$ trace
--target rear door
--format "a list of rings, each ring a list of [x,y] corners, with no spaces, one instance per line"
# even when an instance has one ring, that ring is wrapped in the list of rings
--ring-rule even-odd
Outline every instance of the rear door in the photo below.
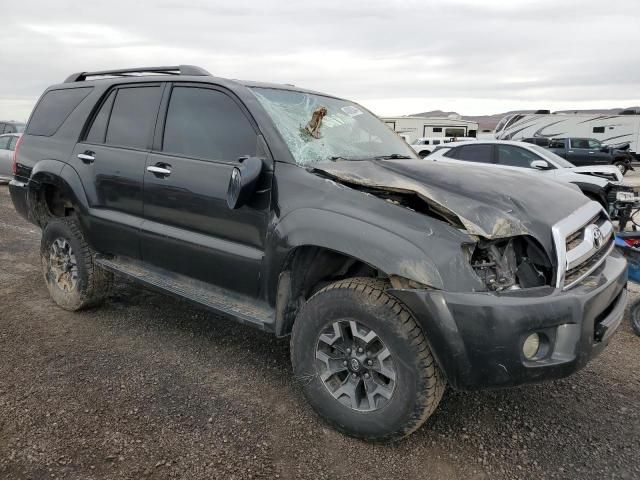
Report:
[[[257,293],[264,249],[270,196],[270,174],[248,206],[232,211],[226,206],[226,194],[232,170],[242,156],[256,156],[258,149],[258,134],[252,120],[241,103],[226,90],[200,84],[176,84],[165,95],[153,150],[147,159],[144,185],[144,223],[142,241],[142,256],[145,261],[170,271],[190,276],[226,288],[252,295]]]
[[[83,140],[76,145],[70,162],[81,177],[89,203],[91,227],[88,231],[92,242],[99,251],[139,258],[139,228],[143,218],[143,184],[145,163],[152,141],[163,87],[162,83],[115,86],[104,98],[94,116]]]
[[[591,165],[593,160],[589,152],[589,144],[587,139],[575,139],[567,139],[568,144],[567,147],[567,160],[576,166]]]

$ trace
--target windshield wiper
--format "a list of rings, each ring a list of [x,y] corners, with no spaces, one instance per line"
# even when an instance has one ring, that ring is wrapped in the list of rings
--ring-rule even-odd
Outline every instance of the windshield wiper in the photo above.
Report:
[[[412,158],[412,157],[405,155],[394,153],[393,154],[377,156],[373,158],[377,159],[408,159]]]

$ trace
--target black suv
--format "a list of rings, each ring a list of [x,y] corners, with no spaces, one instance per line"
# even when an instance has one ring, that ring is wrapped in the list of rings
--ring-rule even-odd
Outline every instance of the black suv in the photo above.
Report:
[[[438,406],[446,383],[459,390],[501,387],[562,377],[576,371],[602,350],[621,321],[626,302],[626,261],[614,251],[613,227],[604,210],[574,188],[528,175],[423,161],[373,114],[353,102],[292,86],[225,80],[190,65],[75,74],[46,90],[34,109],[18,149],[10,190],[16,210],[42,228],[41,258],[44,278],[53,300],[64,309],[76,310],[95,305],[106,297],[114,272],[279,336],[290,335],[293,370],[312,406],[339,430],[361,438],[384,441],[400,438],[418,428]]]

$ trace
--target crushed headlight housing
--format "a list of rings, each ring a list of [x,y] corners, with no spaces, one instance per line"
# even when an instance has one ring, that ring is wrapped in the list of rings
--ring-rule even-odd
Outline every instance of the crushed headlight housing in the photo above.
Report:
[[[475,272],[484,282],[488,290],[497,291],[512,289],[538,287],[552,284],[553,274],[552,266],[547,256],[535,240],[529,237],[523,236],[496,240],[481,240],[477,243],[470,260],[471,265]]]

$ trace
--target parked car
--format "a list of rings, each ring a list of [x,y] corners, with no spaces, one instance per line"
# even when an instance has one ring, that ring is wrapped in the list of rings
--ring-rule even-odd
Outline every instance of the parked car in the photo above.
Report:
[[[550,140],[548,148],[552,152],[577,166],[590,165],[615,165],[623,175],[630,169],[632,169],[631,164],[633,157],[627,150],[623,150],[606,146],[597,140],[588,138],[555,138]]]
[[[23,133],[25,126],[25,124],[21,122],[11,121],[0,121],[0,134],[9,133]]]
[[[472,166],[425,161],[373,114],[353,102],[293,86],[219,79],[199,67],[181,66],[78,73],[47,89],[37,103],[17,151],[15,179],[10,183],[11,198],[18,212],[42,228],[41,261],[45,283],[55,304],[72,311],[96,305],[107,296],[114,272],[281,337],[290,335],[292,371],[313,408],[340,431],[368,440],[391,441],[413,432],[430,416],[440,401],[446,384],[461,390],[502,387],[563,377],[578,370],[604,349],[623,316],[626,300],[626,261],[614,248],[613,226],[602,208],[575,189],[544,178]]]
[[[525,142],[530,143],[544,147],[548,147],[549,145],[550,139],[545,137],[531,137],[527,138],[523,138],[521,141]]]
[[[622,215],[626,214],[630,207],[628,202],[621,202],[622,192],[633,192],[632,186],[623,183],[624,176],[616,167],[608,165],[576,167],[559,156],[544,148],[530,143],[495,140],[477,140],[479,141],[451,143],[439,148],[427,158],[427,160],[471,165],[480,163],[489,168],[514,171],[548,177],[560,182],[576,185],[586,196],[602,205],[612,219],[616,220]]]
[[[451,137],[447,138],[443,137],[420,137],[413,142],[411,146],[418,154],[422,158],[426,157],[440,145],[458,141],[476,140],[474,137]]]
[[[17,142],[21,134],[5,134],[0,136],[0,182],[5,183],[9,182],[13,177],[12,167],[14,150]]]

